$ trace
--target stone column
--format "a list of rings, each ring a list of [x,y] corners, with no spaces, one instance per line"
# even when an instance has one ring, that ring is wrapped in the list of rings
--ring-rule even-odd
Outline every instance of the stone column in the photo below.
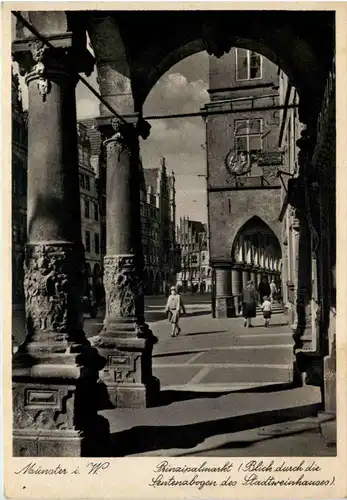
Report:
[[[245,289],[247,285],[247,284],[250,279],[251,274],[250,273],[250,269],[245,265],[243,269],[242,270],[242,288]]]
[[[238,314],[239,308],[239,304],[241,299],[242,289],[242,273],[240,267],[240,265],[235,264],[231,271],[231,287],[233,298],[234,304],[235,316],[239,315]]]
[[[216,318],[223,318],[230,317],[234,316],[234,304],[232,296],[231,279],[231,271],[230,266],[225,265],[225,266],[216,268]]]
[[[311,342],[312,338],[311,309],[311,286],[312,272],[311,238],[309,229],[305,218],[301,216],[299,224],[299,234],[295,236],[297,239],[297,255],[298,257],[296,281],[296,303],[295,320],[292,326],[293,336],[295,343],[295,349],[302,349],[307,342]]]
[[[97,402],[98,372],[103,366],[104,362],[86,339],[83,330],[82,298],[83,290],[84,253],[81,237],[81,228],[75,90],[77,80],[76,71],[92,72],[94,59],[81,49],[77,54],[70,35],[66,33],[58,39],[54,38],[55,50],[48,49],[39,40],[16,40],[13,45],[14,57],[19,63],[22,74],[26,74],[29,96],[28,119],[28,179],[27,210],[28,241],[25,251],[25,267],[26,337],[13,359],[13,440],[15,456],[81,456],[107,452],[103,447],[108,436],[102,434]],[[93,439],[99,450],[93,450]]]
[[[110,400],[115,407],[144,407],[152,405],[158,395],[159,381],[152,376],[152,349],[156,339],[144,321],[143,271],[144,266],[142,250],[140,206],[140,162],[138,136],[140,132],[138,116],[134,115],[126,119],[112,118],[99,118],[99,127],[105,139],[104,144],[107,150],[107,171],[106,175],[107,219],[106,231],[107,243],[107,254],[104,259],[104,282],[106,298],[106,311],[103,329],[93,343],[107,360],[107,363],[100,376],[106,385]]]
[[[257,271],[253,270],[252,270],[250,274],[251,279],[253,282],[255,288],[257,288]]]

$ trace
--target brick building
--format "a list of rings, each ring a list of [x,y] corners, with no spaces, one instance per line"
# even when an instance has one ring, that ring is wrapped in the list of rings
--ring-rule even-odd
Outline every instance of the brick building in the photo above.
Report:
[[[176,217],[175,194],[175,177],[173,172],[169,176],[167,172],[165,158],[161,158],[160,168],[142,168],[143,176],[143,183],[141,191],[141,213],[142,231],[143,251],[145,263],[144,279],[146,292],[150,294],[166,293],[168,286],[175,284],[175,275],[179,267],[179,248],[176,243],[175,227]]]
[[[177,284],[184,290],[200,290],[203,284],[203,291],[211,291],[211,269],[209,265],[209,258],[207,225],[199,221],[190,220],[189,217],[180,218],[180,223],[177,227],[177,241],[180,247],[181,253],[181,269],[177,276]]]
[[[219,59],[213,56],[209,57],[209,86],[210,102],[202,108],[210,114],[206,118],[207,174],[208,192],[208,217],[210,232],[210,260],[213,270],[213,309],[218,317],[235,315],[240,295],[247,281],[252,279],[257,286],[262,276],[280,282],[282,251],[281,245],[282,225],[278,218],[281,208],[281,185],[277,175],[277,167],[282,164],[282,154],[278,146],[280,112],[272,107],[279,104],[279,72],[274,64],[262,56],[246,49],[235,48]]]
[[[85,280],[85,294],[92,290],[100,300],[102,292],[101,288],[102,282],[101,264],[102,260],[100,240],[101,224],[100,220],[99,199],[97,173],[91,164],[92,154],[91,142],[88,135],[88,128],[82,123],[78,123],[78,147],[81,209],[81,227],[82,239],[85,250],[86,271]]]

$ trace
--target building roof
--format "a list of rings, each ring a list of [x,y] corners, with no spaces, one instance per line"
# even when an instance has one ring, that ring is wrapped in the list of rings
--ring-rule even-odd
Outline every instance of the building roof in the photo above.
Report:
[[[202,222],[198,221],[195,221],[189,220],[189,225],[191,226],[192,230],[193,233],[204,232],[206,231],[205,226]]]
[[[159,173],[159,169],[157,168],[144,168],[144,176],[147,189],[150,185],[151,186],[153,194],[157,193],[157,181]]]
[[[203,223],[199,221],[191,220],[187,218],[185,219],[184,218],[180,220],[183,222],[185,220],[188,222],[188,228],[191,229],[192,233],[196,233],[205,232],[207,231],[207,224]]]

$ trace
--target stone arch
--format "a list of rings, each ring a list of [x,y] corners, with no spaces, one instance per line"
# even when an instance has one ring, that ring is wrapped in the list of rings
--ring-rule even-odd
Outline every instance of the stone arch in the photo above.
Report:
[[[229,11],[191,11],[164,11],[118,12],[114,14],[110,12],[89,12],[84,14],[85,23],[95,54],[97,65],[107,66],[130,80],[134,101],[134,111],[141,112],[144,101],[159,78],[175,64],[186,57],[204,50],[218,57],[230,51],[231,47],[242,47],[251,49],[261,54],[283,69],[297,90],[301,99],[305,97],[313,107],[317,100],[323,95],[326,75],[330,65],[334,47],[333,32],[332,28],[334,21],[333,13],[292,11]],[[316,27],[315,33],[310,33],[306,26],[313,23]],[[149,25],[154,26],[150,33],[144,28]],[[309,119],[308,110],[302,120]],[[135,24],[140,28],[135,31],[132,29]],[[100,89],[104,95],[101,80]]]
[[[93,268],[93,276],[99,278],[101,275],[101,268],[99,264],[97,263],[96,263]]]
[[[275,236],[279,243],[282,252],[281,240],[282,234],[282,228],[281,224],[278,220],[274,220],[265,212],[260,215],[257,213],[248,213],[243,215],[238,218],[237,224],[232,228],[231,233],[229,237],[229,248],[233,249],[237,237],[244,228],[246,224],[257,223],[265,224],[271,231]]]
[[[270,236],[269,244],[269,248],[272,248],[273,252],[272,251],[273,255],[277,255],[280,260],[282,257],[282,249],[281,245],[280,240],[270,225],[257,215],[255,215],[250,217],[248,216],[246,221],[242,224],[236,232],[231,247],[231,258],[236,261],[235,254],[240,236],[247,234],[262,234]]]

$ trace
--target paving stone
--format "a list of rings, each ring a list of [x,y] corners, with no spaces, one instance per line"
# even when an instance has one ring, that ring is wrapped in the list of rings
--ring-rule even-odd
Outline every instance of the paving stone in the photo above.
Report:
[[[179,367],[179,369],[173,366],[171,367],[162,367],[154,365],[153,368],[153,374],[158,377],[162,386],[169,385],[174,383],[179,385],[188,383],[192,378],[192,377],[198,373],[201,369],[193,366],[188,365],[185,367]]]
[[[286,383],[292,381],[292,369],[267,368],[261,367],[257,368],[248,366],[249,367],[235,367],[211,368],[208,374],[202,378],[201,383],[224,383],[247,382],[251,383],[262,382],[267,382],[271,383],[280,382]]]
[[[211,351],[203,353],[198,360],[199,363],[233,363],[256,364],[292,364],[292,349],[280,347],[278,348],[274,348],[258,349],[254,348],[244,349],[230,349]]]

